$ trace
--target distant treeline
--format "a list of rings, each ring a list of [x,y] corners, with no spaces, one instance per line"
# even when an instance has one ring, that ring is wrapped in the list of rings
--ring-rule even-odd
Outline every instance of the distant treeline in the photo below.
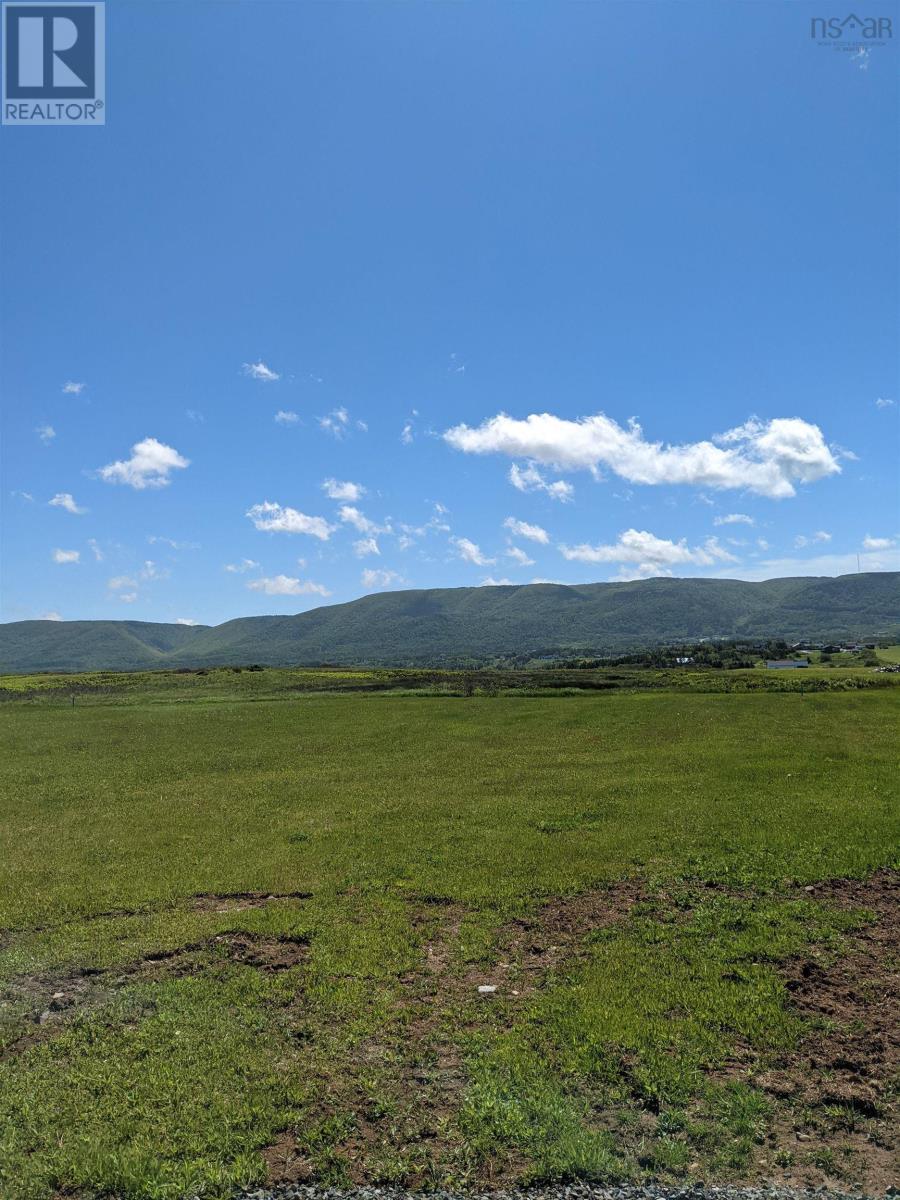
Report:
[[[616,665],[661,668],[684,667],[734,669],[752,668],[761,660],[785,659],[795,653],[784,640],[770,639],[769,640],[688,642],[653,647],[618,656],[612,660]],[[588,669],[610,665],[610,659],[583,658],[560,660],[557,665],[561,667]]]

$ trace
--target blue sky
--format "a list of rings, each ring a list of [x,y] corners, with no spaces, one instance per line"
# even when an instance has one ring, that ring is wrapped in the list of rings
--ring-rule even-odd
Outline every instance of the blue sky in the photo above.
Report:
[[[466,586],[490,580],[583,582],[666,574],[763,578],[786,575],[900,567],[898,497],[897,44],[851,53],[810,40],[815,3],[432,3],[111,3],[107,5],[107,125],[103,128],[2,128],[3,620],[48,616],[218,622],[243,614],[293,612],[384,588]]]

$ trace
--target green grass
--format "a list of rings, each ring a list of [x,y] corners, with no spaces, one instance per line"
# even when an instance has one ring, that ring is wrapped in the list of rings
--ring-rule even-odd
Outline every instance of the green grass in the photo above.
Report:
[[[564,697],[287,695],[267,701],[252,690],[273,685],[245,673],[218,687],[215,703],[188,702],[137,683],[96,703],[10,702],[0,708],[3,729],[0,916],[0,1036],[0,1194],[13,1200],[41,1200],[65,1189],[132,1198],[214,1197],[265,1178],[261,1151],[285,1128],[319,1177],[473,1184],[493,1161],[515,1164],[521,1177],[740,1176],[771,1113],[771,1103],[749,1085],[715,1082],[714,1072],[738,1043],[763,1056],[799,1037],[775,964],[812,943],[838,954],[851,917],[813,904],[793,885],[898,864],[896,757],[900,694],[897,688],[721,694],[633,691]],[[627,878],[643,880],[647,902],[584,942],[582,950],[546,972],[528,997],[479,1001],[469,972],[492,976],[509,922],[543,902]],[[228,953],[227,937],[304,946],[303,956],[282,972],[265,971]],[[80,1001],[40,1026],[32,1018],[58,990]],[[191,898],[242,892],[273,895],[249,908]],[[436,944],[448,965],[438,977],[423,967]]]
[[[889,664],[900,664],[900,645],[895,645],[877,649],[875,653],[881,662]]]

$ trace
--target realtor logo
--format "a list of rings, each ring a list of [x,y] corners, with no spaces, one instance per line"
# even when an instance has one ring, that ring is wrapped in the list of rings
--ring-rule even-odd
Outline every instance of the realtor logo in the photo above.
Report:
[[[103,3],[65,3],[53,4],[4,2],[2,6],[3,66],[2,121],[4,125],[103,125],[105,121],[105,15]]]

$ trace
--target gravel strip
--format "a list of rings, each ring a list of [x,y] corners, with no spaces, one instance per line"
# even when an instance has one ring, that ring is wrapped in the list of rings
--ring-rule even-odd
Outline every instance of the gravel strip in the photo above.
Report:
[[[814,1189],[762,1185],[754,1187],[720,1186],[696,1183],[689,1186],[673,1187],[655,1184],[611,1186],[596,1186],[580,1183],[573,1183],[482,1193],[451,1192],[440,1190],[424,1193],[372,1186],[365,1186],[344,1190],[318,1187],[307,1184],[288,1184],[239,1193],[240,1200],[860,1200],[865,1194],[858,1190],[843,1192],[830,1189],[824,1186]],[[900,1187],[892,1187],[884,1194],[888,1197],[900,1197]]]

